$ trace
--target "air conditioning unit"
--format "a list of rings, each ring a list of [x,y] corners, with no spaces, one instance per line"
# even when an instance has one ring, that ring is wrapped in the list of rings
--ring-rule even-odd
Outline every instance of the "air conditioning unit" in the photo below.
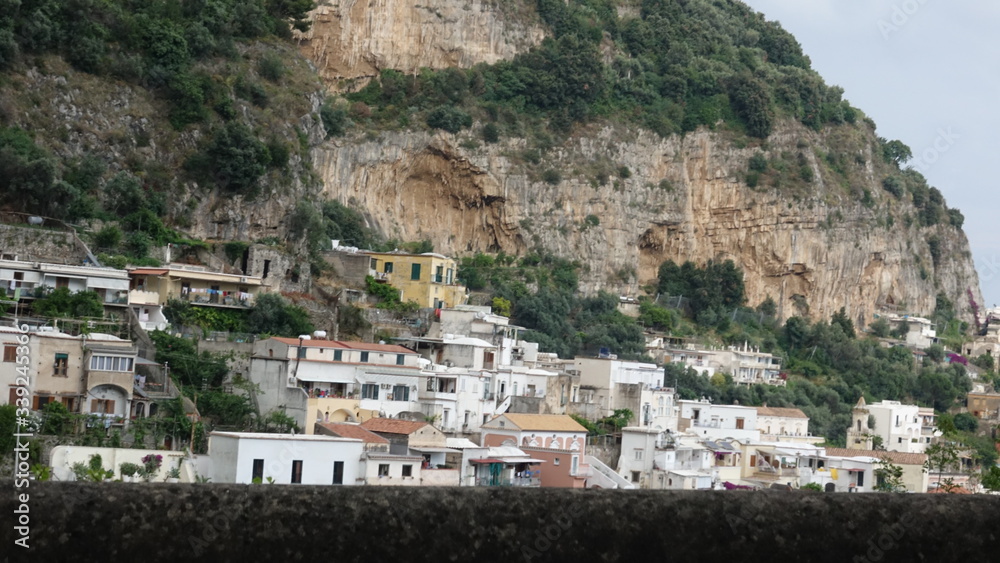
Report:
[[[37,263],[33,263],[32,267],[36,270],[40,270],[41,268],[41,263],[35,262]]]
[[[288,386],[291,387],[296,387],[297,385],[297,378],[294,376],[289,376],[288,379]]]
[[[247,282],[247,278],[245,277],[241,277],[240,279],[240,283],[245,283]]]

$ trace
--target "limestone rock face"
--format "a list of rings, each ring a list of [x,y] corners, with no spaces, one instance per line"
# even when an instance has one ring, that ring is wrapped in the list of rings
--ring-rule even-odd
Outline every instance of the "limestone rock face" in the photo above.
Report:
[[[782,319],[797,314],[822,319],[843,307],[863,326],[880,307],[922,315],[934,311],[936,293],[944,291],[964,317],[970,317],[965,294],[967,287],[981,303],[978,280],[964,233],[946,224],[925,228],[904,219],[917,213],[910,203],[897,200],[881,188],[870,146],[858,157],[873,201],[865,205],[819,165],[812,150],[802,151],[803,140],[822,151],[836,131],[819,134],[796,123],[783,123],[767,142],[766,156],[799,151],[816,173],[806,193],[785,194],[780,188],[748,188],[745,181],[748,160],[759,148],[737,148],[722,134],[704,131],[663,139],[648,133],[605,129],[578,136],[546,154],[542,165],[559,171],[562,179],[554,185],[537,179],[538,173],[515,160],[525,141],[515,139],[470,150],[458,147],[462,139],[446,133],[407,132],[385,133],[375,140],[358,138],[324,144],[313,150],[313,159],[324,184],[325,195],[365,211],[373,226],[389,236],[405,240],[431,239],[437,252],[459,255],[480,251],[519,254],[539,248],[581,262],[581,289],[589,293],[602,289],[626,295],[638,295],[643,285],[654,283],[659,265],[667,259],[698,262],[731,259],[745,271],[748,305],[757,305],[770,295],[778,304]],[[597,185],[587,167],[602,160],[613,163],[615,172],[604,185]],[[926,241],[936,235],[942,250],[935,266]]]
[[[518,11],[533,10],[518,3],[477,0],[337,0],[321,3],[313,12],[311,30],[300,36],[302,53],[313,61],[332,92],[351,87],[339,81],[376,76],[381,69],[395,69],[408,74],[423,68],[469,67],[482,62],[491,63],[510,58],[541,42],[545,32],[530,17],[518,17]]]

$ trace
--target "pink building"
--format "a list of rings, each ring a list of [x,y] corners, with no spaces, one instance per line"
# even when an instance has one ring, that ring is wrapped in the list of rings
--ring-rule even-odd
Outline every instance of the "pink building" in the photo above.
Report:
[[[518,447],[531,457],[545,461],[538,467],[541,487],[584,488],[590,469],[585,460],[586,429],[568,415],[502,414],[482,425],[482,446],[487,447],[510,446]]]

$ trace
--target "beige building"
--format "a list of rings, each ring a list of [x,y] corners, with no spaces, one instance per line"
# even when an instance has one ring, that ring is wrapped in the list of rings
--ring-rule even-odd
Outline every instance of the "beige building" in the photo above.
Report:
[[[145,412],[134,407],[133,400],[137,354],[132,342],[109,335],[95,334],[76,336],[55,332],[31,332],[28,336],[27,350],[32,411],[42,409],[47,403],[55,401],[63,403],[70,412],[92,414],[110,418],[112,424],[120,424],[135,416],[147,416]],[[0,369],[0,381],[8,387],[7,402],[14,405],[18,395],[17,390],[19,333],[6,327],[0,334],[0,341],[4,349],[4,357]]]
[[[970,392],[967,396],[967,405],[968,411],[978,418],[986,420],[994,420],[1000,417],[1000,393],[980,393]]]
[[[824,442],[825,438],[821,436],[812,436],[809,431],[809,418],[799,408],[780,408],[763,406],[754,408],[757,410],[757,427],[761,434],[761,440],[766,441],[799,442],[815,444]]]
[[[180,299],[193,305],[230,308],[248,308],[253,306],[256,296],[270,290],[261,277],[219,273],[200,267],[172,264],[162,268],[137,268],[129,271],[130,283],[129,302],[134,305],[165,306],[169,299]]]
[[[378,253],[370,252],[372,276],[378,281],[388,283],[401,292],[400,298],[402,302],[414,301],[422,308],[447,308],[466,303],[466,288],[457,282],[457,263],[452,259],[436,253],[411,254],[401,253]]]

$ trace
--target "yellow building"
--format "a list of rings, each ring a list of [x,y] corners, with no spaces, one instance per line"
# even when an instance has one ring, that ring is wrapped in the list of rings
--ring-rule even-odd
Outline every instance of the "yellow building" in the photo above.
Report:
[[[466,303],[466,289],[456,281],[457,264],[454,260],[436,253],[411,254],[399,253],[371,253],[371,268],[376,279],[390,284],[401,291],[400,301],[416,301],[421,308],[447,308]]]

